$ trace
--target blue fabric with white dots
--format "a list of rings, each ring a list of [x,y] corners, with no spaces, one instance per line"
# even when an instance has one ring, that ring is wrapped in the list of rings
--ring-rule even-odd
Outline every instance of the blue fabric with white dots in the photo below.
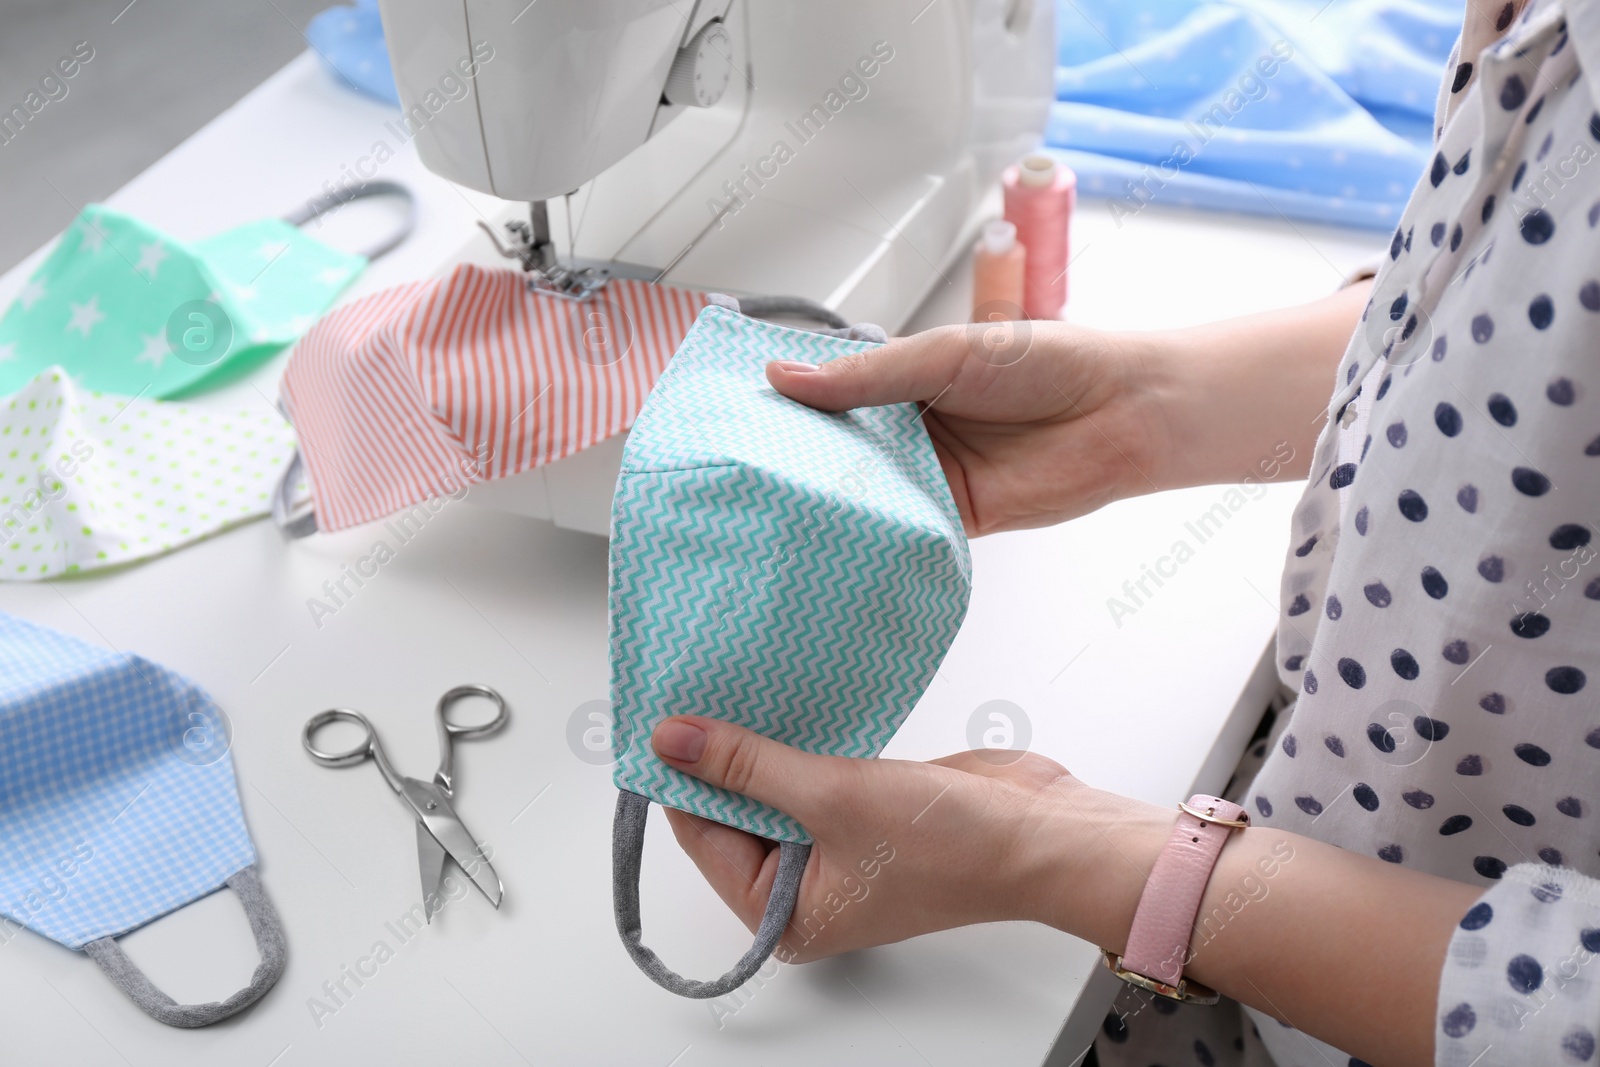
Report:
[[[325,69],[351,87],[367,95],[394,105],[400,103],[387,49],[377,0],[356,0],[355,4],[328,8],[312,18],[305,32],[307,41],[320,57]]]
[[[182,677],[139,656],[111,651],[0,613],[0,917],[0,944],[24,926],[75,950],[98,938],[123,934],[221,888],[227,878],[255,862],[255,853],[245,825],[221,713],[204,693]]]
[[[1430,153],[1435,94],[1461,23],[1462,0],[1380,0],[1332,5],[1320,0],[1058,0],[1057,94],[1045,140],[1079,176],[1079,195],[1102,198],[1119,225],[1149,203],[1228,210],[1388,229],[1395,224]]]

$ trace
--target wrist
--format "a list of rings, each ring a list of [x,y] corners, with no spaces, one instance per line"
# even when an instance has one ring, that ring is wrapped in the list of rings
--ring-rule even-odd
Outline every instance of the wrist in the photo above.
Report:
[[[1230,458],[1225,443],[1233,417],[1228,411],[1239,399],[1228,371],[1230,362],[1209,351],[1199,330],[1172,330],[1126,334],[1121,338],[1140,383],[1141,402],[1152,437],[1150,477],[1164,490],[1238,479],[1240,473],[1228,469]]]
[[[1177,818],[1176,811],[1091,788],[1068,776],[1043,792],[1022,847],[1026,867],[1018,884],[1024,888],[1024,918],[1039,921],[1116,952],[1122,950],[1149,873],[1164,848]]]
[[[1360,320],[1370,286],[1361,282],[1310,304],[1182,329],[1128,335],[1126,342],[1135,353],[1155,435],[1160,442],[1153,477],[1163,488],[1205,484],[1278,481],[1305,476],[1330,393],[1335,371]]]
[[[1115,450],[1101,474],[1106,482],[1093,507],[1174,487],[1167,473],[1176,447],[1167,406],[1169,396],[1182,396],[1182,386],[1171,380],[1183,364],[1167,355],[1160,334],[1101,330],[1065,323],[1036,323],[1035,343],[1052,355],[1056,370],[1054,389],[1070,404],[1069,419],[1090,422],[1095,436]]]

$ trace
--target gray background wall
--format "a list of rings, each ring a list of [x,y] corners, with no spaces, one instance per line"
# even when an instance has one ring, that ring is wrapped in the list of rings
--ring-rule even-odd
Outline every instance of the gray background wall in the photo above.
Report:
[[[127,0],[0,0],[0,113],[9,112],[81,40],[93,46],[94,58],[66,83],[68,94],[47,104],[11,141],[0,144],[0,272],[8,268],[63,229],[82,205],[108,195],[222,111],[306,47],[301,32],[311,16],[336,0],[135,0],[130,7]]]

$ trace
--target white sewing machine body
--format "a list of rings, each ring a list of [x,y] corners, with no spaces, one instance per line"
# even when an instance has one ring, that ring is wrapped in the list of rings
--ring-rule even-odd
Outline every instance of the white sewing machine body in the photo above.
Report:
[[[514,201],[548,201],[549,231],[567,263],[599,264],[616,273],[734,294],[781,294],[814,299],[852,322],[874,322],[897,331],[973,238],[1001,169],[1037,145],[1053,98],[1054,26],[1050,0],[700,0],[693,4],[671,0],[380,0],[388,45],[404,109],[417,107],[465,57],[475,66],[472,106],[440,107],[417,132],[418,151],[427,167],[462,184]],[[473,488],[472,501],[604,534],[623,441],[615,438],[553,465]],[[463,245],[459,260],[504,265],[492,242],[481,233]]]

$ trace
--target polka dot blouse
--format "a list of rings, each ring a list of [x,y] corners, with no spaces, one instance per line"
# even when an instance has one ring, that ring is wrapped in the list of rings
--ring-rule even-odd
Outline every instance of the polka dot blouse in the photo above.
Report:
[[[1281,593],[1279,674],[1300,696],[1244,799],[1256,821],[1486,889],[1456,929],[1443,973],[1437,1012],[1436,1063],[1450,1067],[1600,1063],[1600,444],[1600,2],[1530,0],[1468,5],[1463,37],[1441,90],[1436,151],[1392,237],[1367,310],[1343,359],[1306,492],[1296,511]],[[1110,1016],[1097,1046],[1104,1064],[1356,1065],[1361,1062],[1255,1012],[1154,1007]]]

